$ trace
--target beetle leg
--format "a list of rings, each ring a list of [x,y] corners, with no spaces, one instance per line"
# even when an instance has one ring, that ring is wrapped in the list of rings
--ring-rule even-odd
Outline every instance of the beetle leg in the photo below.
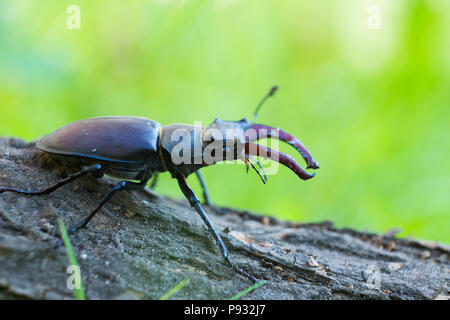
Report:
[[[226,213],[226,210],[215,205],[211,202],[208,189],[206,185],[206,183],[203,176],[200,171],[196,171],[196,174],[199,181],[201,185],[203,193],[204,200],[203,204],[214,210],[217,213],[222,215]]]
[[[152,181],[150,185],[150,189],[154,189],[156,186],[158,179],[158,173],[155,173]]]
[[[179,174],[176,177],[180,188],[192,207],[194,207],[197,212],[200,216],[213,236],[216,241],[217,245],[220,250],[221,254],[224,259],[234,271],[248,278],[254,282],[259,282],[256,278],[250,274],[236,266],[230,259],[228,255],[228,250],[225,245],[221,237],[213,224],[202,207],[198,198],[189,186],[186,181],[185,177]]]
[[[96,178],[101,178],[103,175],[103,165],[98,164],[91,167],[87,168],[77,173],[69,175],[68,177],[45,189],[40,191],[26,191],[18,189],[12,188],[0,188],[0,193],[7,192],[12,192],[24,195],[31,196],[41,195],[48,194],[69,183],[88,174],[92,175]]]
[[[294,172],[299,177],[303,180],[307,180],[315,176],[315,174],[310,174],[303,169],[292,157],[282,152],[260,145],[252,143],[245,143],[245,153],[248,155],[258,156],[273,160],[278,162],[284,165]]]
[[[120,181],[113,189],[109,191],[107,195],[101,200],[96,208],[89,214],[87,218],[83,219],[79,224],[69,230],[67,234],[71,234],[80,229],[86,226],[100,209],[111,199],[113,195],[119,191],[126,190],[134,190],[141,189],[145,187],[146,182],[140,182],[140,183],[128,181]],[[57,247],[61,246],[64,243],[61,239],[56,246]]]
[[[319,164],[313,159],[311,155],[307,149],[300,140],[278,128],[273,127],[261,124],[251,124],[247,129],[252,129],[256,131],[256,136],[254,131],[246,132],[246,137],[249,143],[250,142],[260,139],[267,138],[276,138],[289,144],[295,148],[299,152],[306,162],[308,169],[319,169]]]
[[[200,171],[197,171],[195,172],[202,188],[203,193],[204,203],[205,204],[209,206],[211,204],[209,194],[208,187],[207,189],[206,183],[203,176]]]

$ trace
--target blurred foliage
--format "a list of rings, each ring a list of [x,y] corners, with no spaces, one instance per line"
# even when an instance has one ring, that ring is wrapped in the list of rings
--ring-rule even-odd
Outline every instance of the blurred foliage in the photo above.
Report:
[[[0,134],[33,140],[69,122],[83,118],[107,115],[137,115],[151,118],[163,124],[200,121],[208,125],[215,117],[232,120],[250,117],[257,103],[273,84],[280,85],[280,91],[261,110],[258,122],[280,127],[301,139],[322,166],[316,177],[304,183],[283,166],[264,186],[254,172],[245,175],[245,165],[217,165],[203,170],[213,199],[217,204],[249,209],[285,219],[307,222],[333,220],[337,225],[381,232],[397,227],[404,231],[401,235],[450,242],[450,147],[449,143],[450,95],[450,3],[446,0],[336,0],[305,1],[297,0],[166,0],[100,1],[76,0],[66,1],[32,0],[14,1],[0,0]],[[81,29],[70,30],[66,26],[68,6],[74,4],[81,8]],[[158,192],[182,198],[182,194],[167,173],[160,178]],[[381,29],[372,29],[367,26],[369,4],[380,6]],[[281,149],[301,160],[293,149],[281,144]],[[199,184],[193,176],[188,179],[200,195]]]

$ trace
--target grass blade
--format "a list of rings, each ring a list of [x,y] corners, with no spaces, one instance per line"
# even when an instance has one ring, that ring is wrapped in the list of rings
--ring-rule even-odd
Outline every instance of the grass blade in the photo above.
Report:
[[[70,265],[75,266],[79,268],[73,249],[64,223],[62,219],[58,219],[58,226],[60,231],[64,246],[65,246],[68,258]],[[81,276],[80,277],[79,288],[74,288],[74,295],[77,300],[85,300],[85,296],[84,289],[82,285]]]
[[[266,283],[265,282],[264,280],[261,281],[255,284],[240,292],[234,296],[229,299],[232,300],[236,300],[240,298],[246,294],[256,289]]]
[[[187,278],[185,278],[185,279],[175,286],[162,296],[159,300],[166,300],[170,298],[173,295],[180,290],[188,283],[189,279]]]

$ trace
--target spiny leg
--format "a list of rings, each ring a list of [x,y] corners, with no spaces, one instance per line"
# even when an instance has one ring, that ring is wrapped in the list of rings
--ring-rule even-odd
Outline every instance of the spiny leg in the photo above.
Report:
[[[215,227],[203,209],[198,198],[189,186],[186,181],[185,177],[179,174],[176,177],[181,190],[190,203],[191,206],[194,207],[197,212],[200,216],[215,239],[223,258],[229,265],[234,271],[248,278],[254,282],[259,282],[256,278],[250,274],[236,266],[230,259],[228,255],[228,251],[223,241]]]
[[[84,169],[77,173],[69,175],[68,177],[45,189],[40,191],[26,191],[18,189],[12,188],[0,188],[0,193],[7,192],[12,192],[24,195],[31,196],[41,195],[48,194],[69,183],[88,174],[92,175],[96,178],[101,178],[103,175],[103,165],[98,164],[91,167]]]
[[[124,190],[135,190],[144,188],[146,182],[142,182],[136,183],[138,182],[124,181],[120,181],[113,189],[109,191],[107,195],[101,200],[96,208],[84,219],[77,225],[69,230],[67,234],[71,234],[80,229],[86,226],[99,210],[111,199],[113,195],[119,191]],[[57,247],[61,246],[64,243],[61,239],[56,246]]]

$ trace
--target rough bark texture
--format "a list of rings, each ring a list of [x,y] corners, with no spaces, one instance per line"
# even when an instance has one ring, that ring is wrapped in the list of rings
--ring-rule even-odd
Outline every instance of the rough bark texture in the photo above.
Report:
[[[393,235],[377,235],[346,229],[337,229],[327,222],[319,224],[294,224],[231,209],[224,215],[216,214],[213,210],[206,208],[229,248],[231,258],[241,267],[267,283],[244,297],[248,299],[425,299],[448,298],[449,265],[449,247],[441,244],[405,239],[398,239]],[[235,273],[224,263],[211,237],[197,214],[188,205],[187,201],[175,201],[147,190],[118,193],[94,218],[87,227],[74,234],[71,238],[80,266],[87,299],[157,299],[186,277],[189,283],[172,297],[175,299],[226,299],[251,285],[250,281]],[[31,197],[7,193],[0,194],[0,298],[42,298],[49,299],[72,298],[74,293],[66,287],[68,261],[64,247],[51,249],[58,239],[57,217],[62,217],[68,227],[83,219],[112,186],[113,182],[105,178],[98,180],[87,176],[48,195]],[[76,168],[61,167],[45,154],[36,150],[34,144],[8,138],[0,139],[0,185],[29,189],[41,189],[61,179]]]

